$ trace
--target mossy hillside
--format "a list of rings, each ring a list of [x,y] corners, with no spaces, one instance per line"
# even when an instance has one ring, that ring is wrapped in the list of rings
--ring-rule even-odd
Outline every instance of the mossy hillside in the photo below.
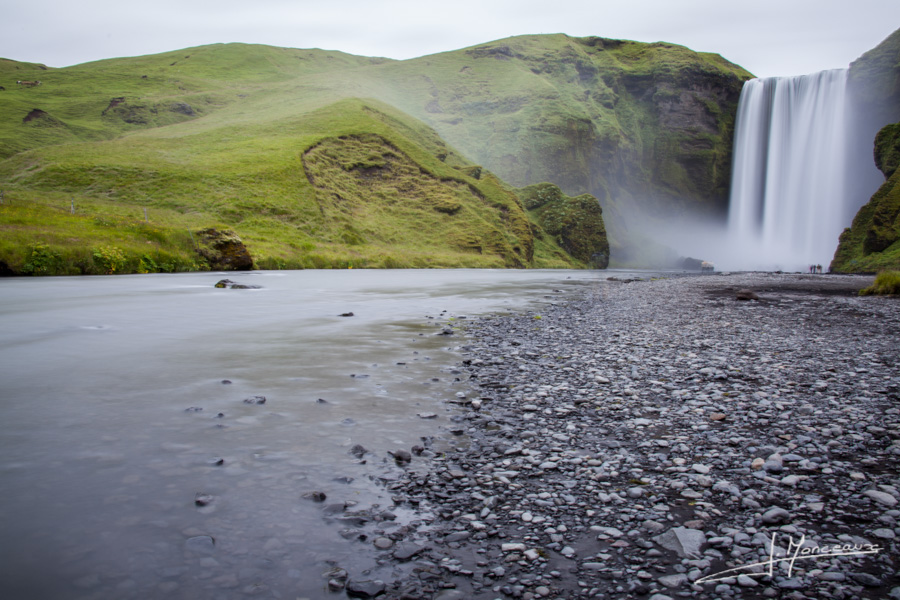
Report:
[[[172,272],[204,269],[204,265],[194,251],[194,244],[189,229],[163,224],[167,219],[154,209],[152,222],[147,220],[136,210],[114,212],[107,210],[99,211],[78,204],[72,213],[72,198],[59,194],[40,194],[37,198],[30,192],[6,192],[0,207],[0,274],[54,275]]]
[[[664,206],[675,211],[699,205],[721,211],[727,202],[733,117],[742,82],[752,75],[716,55],[698,53],[672,44],[652,44],[595,38],[574,38],[559,34],[509,38],[466,49],[375,67],[372,75],[393,84],[379,96],[432,126],[450,143],[512,184],[521,186],[542,181],[556,182],[568,194],[591,193],[600,197],[604,188],[610,191],[610,199]]]
[[[133,130],[168,125],[200,117],[230,104],[249,101],[259,94],[268,95],[273,89],[277,96],[279,84],[319,72],[383,62],[387,59],[370,59],[337,52],[291,49],[245,44],[216,44],[142,57],[110,59],[57,69],[35,64],[0,59],[0,111],[0,159],[27,149],[53,144],[110,139]],[[15,84],[17,80],[42,81],[40,86],[26,87]],[[36,108],[46,116],[25,121]]]
[[[317,190],[317,199],[323,216],[330,221],[343,224],[340,240],[353,247],[373,243],[398,248],[407,248],[414,254],[431,248],[447,248],[457,252],[476,255],[480,263],[523,268],[533,259],[533,238],[524,213],[514,194],[505,191],[495,182],[482,182],[481,189],[462,175],[426,171],[385,138],[374,134],[326,138],[304,152],[303,161],[307,176]]]
[[[517,190],[518,194],[529,214],[539,227],[536,236],[543,237],[542,233],[554,237],[557,244],[574,258],[593,268],[606,268],[609,262],[610,248],[602,217],[602,210],[596,198],[588,194],[572,198],[563,194],[557,185],[547,183],[540,183]]]
[[[211,116],[171,127],[141,130],[110,141],[52,146],[18,154],[0,163],[0,177],[18,193],[28,193],[32,202],[68,206],[65,200],[74,199],[80,216],[129,215],[140,218],[147,207],[153,223],[181,231],[219,225],[237,231],[261,268],[331,267],[528,266],[533,254],[532,233],[519,201],[497,179],[467,162],[426,126],[391,108],[375,101],[346,100],[320,109],[290,116],[283,113],[257,112],[255,121],[229,119],[226,113],[243,109],[229,106]],[[304,161],[309,149],[341,139],[381,139],[386,153],[393,153],[410,182],[388,184],[413,192],[400,202],[386,190],[357,186],[358,196],[352,204],[335,204],[333,192],[348,182],[336,177],[333,182],[307,178]],[[423,201],[420,181],[447,182],[444,196],[461,207],[439,210]],[[0,257],[10,264],[20,264],[29,243],[56,243],[67,238],[63,232],[48,241],[39,233],[19,246],[19,256]],[[363,148],[360,157],[351,143],[339,149],[338,161],[351,165],[366,160],[374,148]],[[447,236],[442,244],[420,233],[434,228]],[[341,170],[348,174],[363,175],[364,170]]]
[[[333,136],[326,119],[316,131],[312,114],[347,97],[376,97],[425,119],[453,144],[465,145],[465,153],[519,185],[547,180],[559,183],[568,194],[591,193],[601,199],[607,218],[621,219],[636,205],[708,205],[727,170],[721,131],[729,132],[729,103],[709,99],[748,75],[720,58],[672,46],[554,35],[523,37],[410,61],[361,58],[339,53],[236,44],[215,45],[145,57],[114,59],[56,70],[9,61],[11,83],[0,97],[0,147],[12,158],[0,171],[15,175],[13,186],[35,186],[46,191],[60,189],[165,209],[177,214],[229,219],[258,229],[255,243],[273,256],[287,255],[278,239],[285,222],[302,236],[285,264],[307,264],[295,256],[322,255],[316,264],[330,264],[343,255],[317,246],[310,254],[312,239],[335,243],[322,225],[312,191],[296,181],[298,153],[317,136]],[[610,222],[614,259],[635,229]],[[410,129],[403,135],[420,135],[423,126],[404,116],[390,126]],[[34,88],[17,88],[14,83],[24,72],[44,83]],[[713,73],[710,79],[678,78],[694,72]],[[37,107],[45,115],[23,124],[23,119]],[[348,134],[371,133],[364,127],[349,127]],[[453,164],[451,155],[444,164],[472,170],[473,165]],[[109,146],[79,144],[104,140]]]
[[[830,269],[840,272],[874,272],[885,269],[900,269],[900,172],[897,168],[896,157],[900,155],[900,123],[884,127],[876,137],[875,152],[875,162],[889,178],[857,213],[850,228],[844,229]]]

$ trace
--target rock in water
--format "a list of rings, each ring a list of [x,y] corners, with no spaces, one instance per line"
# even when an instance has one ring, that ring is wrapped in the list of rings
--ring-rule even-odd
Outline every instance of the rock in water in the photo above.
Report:
[[[253,285],[241,284],[235,282],[229,279],[222,279],[216,283],[214,287],[221,289],[260,289],[260,286]]]
[[[212,503],[214,499],[213,495],[202,493],[197,493],[195,496],[195,505],[201,507],[206,506]]]
[[[425,550],[425,547],[406,542],[401,544],[397,545],[392,555],[395,559],[403,561],[408,560]]]
[[[214,551],[215,543],[215,539],[209,536],[202,535],[192,537],[186,540],[185,545],[185,549],[190,552],[205,554],[210,554]]]
[[[398,464],[408,464],[411,460],[412,457],[410,453],[401,449],[389,452],[394,459]]]
[[[373,598],[385,592],[386,587],[385,583],[379,580],[363,580],[361,581],[349,581],[346,586],[346,592],[348,596],[356,598]]]
[[[363,457],[368,451],[365,447],[359,444],[355,444],[350,450],[349,453],[359,459]]]

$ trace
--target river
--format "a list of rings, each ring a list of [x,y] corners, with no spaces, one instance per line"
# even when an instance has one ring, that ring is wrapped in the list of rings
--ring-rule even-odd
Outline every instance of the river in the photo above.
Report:
[[[0,279],[0,540],[0,598],[73,598],[230,597],[317,598],[325,595],[323,573],[338,565],[356,578],[381,575],[372,542],[322,507],[343,502],[370,515],[389,509],[397,518],[375,524],[378,532],[401,526],[428,527],[401,507],[394,507],[385,484],[399,468],[387,453],[435,436],[435,444],[465,444],[465,435],[453,435],[455,409],[448,402],[468,393],[464,374],[456,370],[466,317],[556,302],[573,290],[604,284],[608,272],[479,270],[315,271],[228,273],[227,277],[261,289],[215,289],[223,273]],[[327,494],[322,504],[302,497],[311,490]],[[358,443],[370,451],[360,459],[349,452]],[[456,328],[454,335],[439,335],[446,326]]]

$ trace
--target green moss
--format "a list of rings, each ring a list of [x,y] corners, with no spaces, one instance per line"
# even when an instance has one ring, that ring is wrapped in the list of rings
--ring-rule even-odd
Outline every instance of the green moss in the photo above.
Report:
[[[560,248],[577,260],[593,268],[606,268],[609,262],[610,250],[599,202],[593,196],[586,194],[574,198],[564,195],[558,187],[549,183],[542,183],[519,189],[518,193],[534,222],[547,234],[554,237]]]
[[[896,167],[900,151],[900,123],[884,127],[876,137],[875,154],[876,164],[886,173],[892,173],[887,180],[858,212],[851,226],[841,234],[831,269],[840,272],[873,272],[884,269],[900,269],[900,171]]]
[[[886,126],[881,129],[876,136],[874,154],[876,167],[888,178],[892,176],[900,163],[900,123],[895,123]]]

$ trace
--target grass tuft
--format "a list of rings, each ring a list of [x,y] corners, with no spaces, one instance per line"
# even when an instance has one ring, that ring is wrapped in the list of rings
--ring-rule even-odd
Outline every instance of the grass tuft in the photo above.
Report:
[[[859,291],[859,295],[863,296],[868,295],[900,295],[900,271],[883,271],[876,276],[872,286]]]

